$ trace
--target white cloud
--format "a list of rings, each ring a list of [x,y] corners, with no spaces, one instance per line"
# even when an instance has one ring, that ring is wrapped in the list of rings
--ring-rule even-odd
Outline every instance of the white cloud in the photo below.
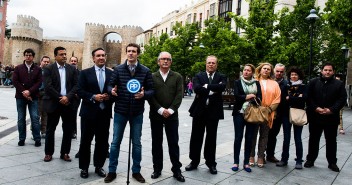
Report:
[[[150,28],[161,21],[162,17],[166,15],[170,12],[191,3],[193,0],[130,0],[126,1],[120,0],[62,0],[58,1],[50,0],[13,0],[9,2],[7,14],[7,21],[10,26],[17,21],[17,15],[29,15],[34,17],[39,20],[40,27],[44,29],[44,37],[54,37],[58,36],[63,37],[70,37],[83,38],[85,23],[98,23],[108,25],[114,25],[118,26],[129,25],[140,26],[145,30]]]

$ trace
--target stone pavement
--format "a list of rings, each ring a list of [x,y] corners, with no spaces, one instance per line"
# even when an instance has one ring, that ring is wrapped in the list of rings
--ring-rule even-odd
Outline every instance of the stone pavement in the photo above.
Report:
[[[222,185],[235,184],[315,184],[323,185],[328,184],[351,184],[352,176],[352,160],[351,156],[352,152],[352,110],[345,108],[343,116],[346,135],[338,135],[338,145],[337,164],[342,171],[338,173],[332,171],[327,168],[328,165],[325,156],[325,139],[322,137],[320,145],[321,149],[314,168],[299,170],[294,169],[295,147],[292,135],[290,151],[291,156],[287,167],[278,168],[272,163],[266,164],[264,168],[252,167],[252,173],[248,173],[241,169],[237,172],[231,171],[233,160],[234,129],[232,120],[231,111],[225,108],[225,120],[220,120],[218,131],[217,149],[218,175],[211,175],[205,165],[203,159],[197,170],[189,172],[184,171],[184,167],[189,164],[190,161],[188,157],[191,128],[191,119],[187,111],[194,97],[185,97],[180,108],[179,142],[181,155],[182,171],[186,179],[186,183],[181,183],[172,178],[171,165],[168,154],[166,138],[164,136],[164,167],[161,177],[155,180],[150,178],[151,173],[153,172],[151,150],[151,138],[150,123],[148,117],[149,108],[147,104],[144,119],[142,135],[142,174],[146,179],[146,184],[218,184]],[[18,136],[16,121],[17,114],[16,110],[14,94],[15,88],[0,88],[0,184],[13,185],[25,185],[29,184],[33,185],[46,184],[54,185],[91,184],[104,184],[103,179],[99,177],[95,174],[93,164],[89,170],[89,179],[82,179],[79,175],[78,160],[73,158],[77,151],[79,146],[79,139],[72,141],[72,148],[71,152],[72,162],[65,162],[59,159],[59,153],[61,144],[62,134],[61,124],[57,127],[55,152],[53,157],[53,161],[48,163],[43,162],[44,154],[44,139],[41,147],[34,147],[34,142],[31,138],[31,133],[28,126],[26,145],[22,147],[17,146]],[[117,170],[118,178],[110,184],[125,184],[127,175],[128,143],[128,136],[129,130],[127,126],[121,148],[119,163]],[[302,136],[304,147],[304,157],[307,153],[308,139],[308,127],[305,125]],[[282,131],[278,137],[276,151],[276,157],[279,158],[281,154],[282,142]],[[130,184],[141,184],[133,179],[130,179]],[[105,164],[104,168],[107,172],[108,159]],[[110,142],[112,137],[112,127],[111,125],[110,138]],[[240,157],[243,158],[243,150]],[[8,119],[1,119],[4,117]]]

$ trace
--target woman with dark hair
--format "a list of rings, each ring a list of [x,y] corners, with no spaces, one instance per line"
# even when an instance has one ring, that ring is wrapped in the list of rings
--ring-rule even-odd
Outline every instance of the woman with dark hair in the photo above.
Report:
[[[306,95],[306,86],[303,84],[302,79],[304,78],[303,73],[300,69],[294,66],[289,69],[287,73],[287,77],[289,78],[288,89],[288,95],[286,98],[288,101],[291,108],[305,109]],[[293,125],[294,133],[294,137],[296,149],[296,163],[295,168],[298,169],[302,169],[303,146],[302,143],[301,135],[302,135],[303,126],[301,126]],[[283,164],[287,164],[287,160],[289,159],[284,160],[282,158],[280,162],[278,162],[277,166],[285,166],[283,165],[279,165],[279,163]],[[284,145],[283,148],[289,150],[289,146],[285,147]],[[286,151],[287,153],[290,151]],[[285,152],[284,150],[283,153]]]
[[[251,149],[253,134],[255,128],[258,124],[247,123],[244,119],[244,110],[248,107],[249,103],[255,99],[262,99],[260,83],[253,78],[253,74],[255,71],[255,67],[251,64],[246,64],[243,69],[243,73],[239,80],[236,80],[234,84],[234,95],[236,100],[233,111],[232,116],[233,114],[233,119],[235,131],[234,152],[234,163],[232,169],[234,171],[238,171],[239,167],[239,158],[241,147],[243,137],[244,127],[246,127],[245,136],[244,162],[243,169],[247,172],[252,172],[249,164],[249,160]]]

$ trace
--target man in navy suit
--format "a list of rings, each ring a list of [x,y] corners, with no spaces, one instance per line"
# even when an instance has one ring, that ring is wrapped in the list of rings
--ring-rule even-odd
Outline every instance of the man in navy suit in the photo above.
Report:
[[[196,169],[199,165],[202,145],[205,130],[207,131],[204,148],[204,157],[211,174],[217,174],[216,164],[215,160],[216,154],[216,146],[217,130],[219,119],[224,119],[222,93],[225,89],[227,80],[225,76],[216,71],[217,69],[217,58],[211,55],[206,58],[206,71],[198,73],[194,78],[193,83],[194,91],[196,95],[194,100],[189,110],[191,118],[193,116],[192,126],[192,130],[190,142],[190,151],[189,156],[192,161],[185,169],[189,171]]]
[[[95,173],[104,178],[106,174],[102,167],[104,166],[109,145],[108,143],[110,123],[110,120],[112,116],[112,102],[107,92],[107,86],[112,73],[112,71],[105,66],[106,60],[106,55],[103,48],[98,48],[92,51],[92,55],[95,65],[92,67],[81,71],[78,84],[78,94],[82,99],[82,103],[80,112],[81,120],[81,125],[84,125],[82,132],[80,148],[79,167],[81,170],[80,176],[83,178],[88,178],[88,170],[90,162],[90,157],[91,143],[94,136],[95,136],[95,140],[94,159]]]
[[[55,47],[54,52],[55,62],[47,66],[44,70],[44,87],[45,93],[43,97],[43,109],[47,111],[48,115],[47,124],[47,128],[45,142],[45,156],[44,161],[48,162],[52,160],[52,156],[54,152],[55,142],[55,131],[61,116],[62,122],[63,136],[61,145],[60,158],[65,161],[70,162],[71,160],[69,154],[71,147],[72,127],[74,115],[74,105],[76,100],[77,82],[77,73],[76,69],[72,66],[66,63],[67,58],[66,53],[66,49],[62,47]]]

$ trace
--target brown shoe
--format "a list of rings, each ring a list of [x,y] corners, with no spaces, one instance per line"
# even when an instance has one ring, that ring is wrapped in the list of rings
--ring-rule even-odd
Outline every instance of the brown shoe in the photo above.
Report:
[[[105,183],[109,183],[113,181],[116,177],[116,173],[111,173],[109,172],[105,178],[104,181]]]
[[[45,155],[44,162],[50,162],[52,159],[52,155]]]
[[[71,159],[69,155],[67,154],[63,154],[65,155],[61,155],[60,158],[61,159],[68,162],[71,162]]]
[[[133,178],[137,180],[137,181],[141,183],[145,183],[145,179],[143,177],[140,173],[133,173],[132,176]]]
[[[275,163],[276,163],[280,161],[274,156],[270,157],[267,157],[266,160],[270,162]]]

